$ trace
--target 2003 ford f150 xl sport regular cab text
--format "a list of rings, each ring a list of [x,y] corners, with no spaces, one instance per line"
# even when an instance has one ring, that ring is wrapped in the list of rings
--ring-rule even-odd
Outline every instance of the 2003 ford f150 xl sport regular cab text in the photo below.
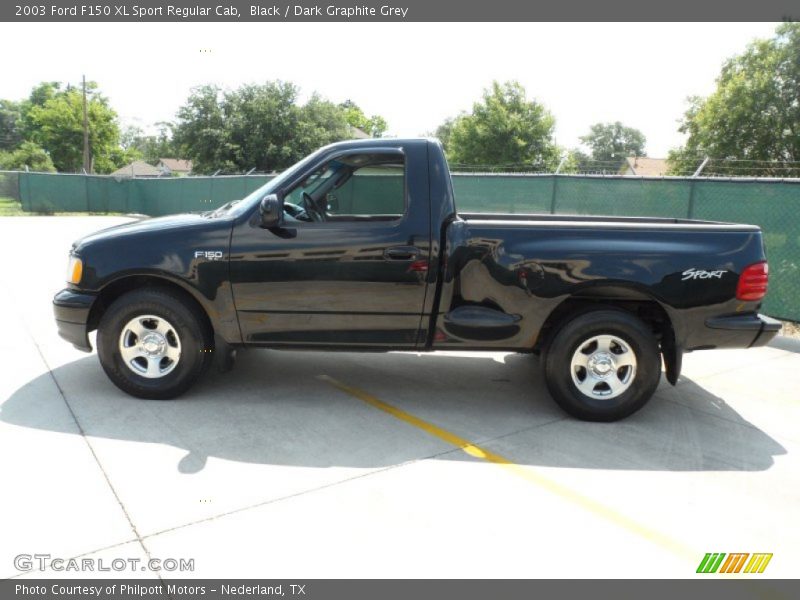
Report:
[[[154,218],[111,228],[80,239],[71,250],[68,287],[57,294],[53,302],[60,335],[79,348],[91,352],[88,332],[97,329],[97,349],[103,369],[118,388],[141,398],[168,399],[185,392],[206,368],[215,352],[228,356],[238,347],[372,351],[491,350],[539,353],[548,390],[561,408],[580,419],[606,421],[621,419],[645,405],[659,383],[662,355],[668,380],[675,385],[685,350],[763,346],[779,331],[780,323],[757,313],[767,287],[767,266],[761,232],[756,226],[672,219],[458,213],[449,171],[440,143],[433,140],[376,139],[337,143],[317,151],[243,199],[209,212]]]

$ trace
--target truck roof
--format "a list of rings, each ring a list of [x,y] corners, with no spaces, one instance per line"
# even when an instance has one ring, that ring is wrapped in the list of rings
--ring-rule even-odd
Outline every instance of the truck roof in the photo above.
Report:
[[[358,148],[391,147],[402,145],[411,145],[427,143],[431,143],[440,144],[439,140],[435,138],[420,137],[416,138],[390,138],[373,138],[349,140],[335,142],[321,149],[326,150],[339,147]]]

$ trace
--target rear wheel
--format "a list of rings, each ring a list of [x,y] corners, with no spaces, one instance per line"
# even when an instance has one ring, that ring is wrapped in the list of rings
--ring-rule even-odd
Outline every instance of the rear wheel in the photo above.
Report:
[[[617,310],[596,310],[576,317],[564,325],[553,338],[544,358],[544,368],[547,387],[556,402],[569,414],[583,420],[594,421],[614,421],[624,418],[643,407],[654,393],[659,381],[661,369],[660,356],[656,337],[644,322],[629,313]]]
[[[205,317],[195,305],[171,290],[153,288],[130,292],[117,299],[104,314],[98,327],[97,348],[102,367],[113,383],[125,392],[141,398],[156,399],[168,399],[176,397],[185,392],[205,370],[213,357],[213,335]]]

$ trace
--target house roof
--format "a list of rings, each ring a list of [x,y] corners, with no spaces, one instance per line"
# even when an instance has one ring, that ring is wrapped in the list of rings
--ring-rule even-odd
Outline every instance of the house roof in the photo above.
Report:
[[[370,139],[372,136],[367,133],[359,128],[352,126],[348,125],[348,129],[350,136],[354,139]]]
[[[663,158],[635,157],[626,157],[625,170],[630,170],[635,176],[643,176],[658,177],[666,175],[668,168],[667,159]]]
[[[188,160],[173,158],[160,158],[159,162],[168,169],[173,172],[191,172],[192,168],[192,161]]]
[[[112,176],[121,177],[161,176],[163,171],[141,160],[137,160],[130,163],[130,164],[120,168],[110,174]]]

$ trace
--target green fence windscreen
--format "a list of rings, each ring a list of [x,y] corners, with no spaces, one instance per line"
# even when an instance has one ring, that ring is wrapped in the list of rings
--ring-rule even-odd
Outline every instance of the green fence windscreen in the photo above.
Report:
[[[453,174],[453,185],[457,208],[464,212],[503,212],[512,213],[551,212],[554,176],[490,175],[477,175]]]
[[[0,201],[5,200],[20,202],[20,196],[19,183],[20,173],[16,171],[0,171]]]
[[[770,265],[770,289],[763,311],[773,316],[800,321],[800,180],[734,180],[662,178],[604,177],[564,175],[506,175],[454,174],[453,182],[458,210],[465,212],[550,213],[625,216],[645,216],[705,219],[758,225],[763,229]],[[41,213],[64,212],[106,212],[139,213],[154,216],[183,212],[213,209],[229,201],[243,197],[270,180],[266,175],[140,179],[117,179],[105,176],[28,173],[4,173],[0,180],[1,195],[19,196],[24,210]],[[337,192],[342,209],[350,205],[355,212],[353,190],[344,188]],[[383,187],[365,177],[361,185],[379,194]],[[381,201],[390,212],[390,198],[382,195]],[[385,190],[394,198],[396,191],[393,185]]]
[[[41,213],[66,212],[115,212],[144,214],[153,216],[212,209],[232,200],[242,198],[268,181],[272,177],[264,175],[244,176],[196,177],[118,179],[107,176],[29,173],[20,173],[20,193],[23,210]]]

